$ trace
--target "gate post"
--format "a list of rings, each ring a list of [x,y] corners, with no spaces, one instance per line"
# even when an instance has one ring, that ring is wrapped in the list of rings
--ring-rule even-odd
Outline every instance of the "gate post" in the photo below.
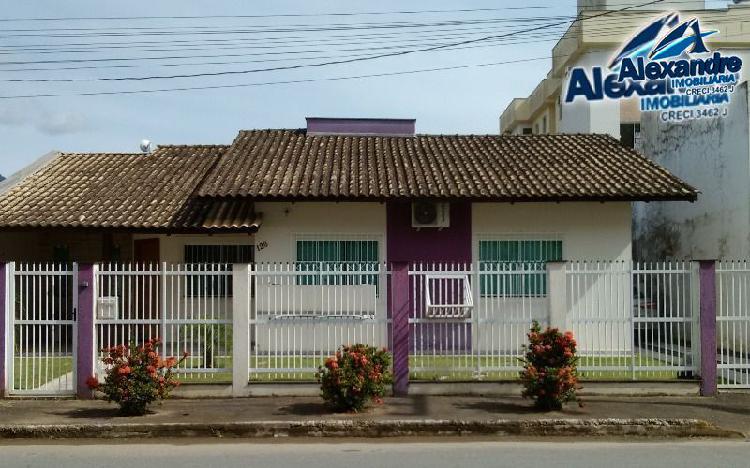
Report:
[[[549,303],[549,326],[564,331],[567,327],[567,303],[566,272],[566,261],[551,261],[546,263],[548,286],[547,291]]]
[[[10,359],[12,359],[12,346],[10,343],[10,337],[11,333],[10,326],[10,315],[12,312],[10,301],[9,278],[9,269],[7,264],[0,262],[0,398],[5,397],[8,393],[9,384],[8,379],[8,371],[10,363]]]
[[[96,354],[95,345],[94,315],[95,311],[95,266],[91,264],[74,265],[74,287],[77,294],[77,308],[75,318],[77,322],[76,377],[77,386],[76,391],[78,398],[89,399],[93,398],[93,393],[87,385],[87,379],[95,374],[95,358]]]
[[[410,306],[410,284],[408,272],[409,268],[407,262],[397,262],[392,265],[391,280],[391,316],[393,348],[393,392],[395,396],[404,396],[408,395],[409,377],[409,352],[410,330],[409,324]]]
[[[716,271],[715,260],[700,260],[699,265],[700,343],[700,375],[701,379],[700,392],[702,396],[714,396],[717,392],[717,359],[716,326]]]
[[[233,322],[232,331],[232,397],[247,396],[248,374],[250,363],[250,331],[249,327],[251,300],[251,264],[234,264],[232,268],[232,282],[233,286],[232,311]]]

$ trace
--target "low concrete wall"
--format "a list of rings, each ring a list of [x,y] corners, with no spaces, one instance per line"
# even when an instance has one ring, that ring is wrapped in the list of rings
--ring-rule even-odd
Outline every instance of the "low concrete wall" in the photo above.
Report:
[[[595,396],[645,397],[662,396],[699,396],[699,382],[691,380],[687,381],[655,381],[643,382],[623,381],[601,382],[583,382],[583,388],[579,393],[582,397]],[[520,383],[509,381],[507,382],[412,382],[409,386],[409,395],[456,396],[517,396],[521,394],[522,388]],[[319,384],[311,383],[272,383],[267,384],[250,384],[245,387],[242,397],[271,397],[282,396],[305,397],[318,396],[320,392]],[[179,387],[174,393],[175,398],[215,398],[230,397],[232,393],[231,385],[215,385],[190,384]]]

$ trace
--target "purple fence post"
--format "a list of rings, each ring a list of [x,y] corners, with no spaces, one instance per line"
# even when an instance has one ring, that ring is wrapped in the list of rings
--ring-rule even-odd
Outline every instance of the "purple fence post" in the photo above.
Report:
[[[407,262],[397,262],[392,264],[391,281],[391,303],[393,370],[394,375],[393,384],[393,392],[395,396],[404,396],[408,395],[409,377],[409,340],[410,330],[409,326],[410,304],[410,287]]]
[[[77,397],[88,399],[93,397],[93,393],[89,388],[86,382],[88,378],[94,375],[95,371],[94,313],[94,297],[95,293],[94,280],[94,264],[80,264],[78,268],[77,283],[78,298],[77,319],[77,366],[76,370],[77,382]]]
[[[9,339],[10,331],[8,327],[9,323],[10,305],[8,299],[8,268],[6,263],[0,262],[0,398],[5,397],[8,393],[9,383],[7,380],[8,374],[8,370],[6,366],[8,362],[8,354],[12,348],[9,344]]]
[[[717,357],[716,334],[716,273],[715,260],[703,260],[699,262],[700,300],[700,343],[701,367],[700,371],[701,381],[700,392],[702,396],[714,396],[717,392]]]

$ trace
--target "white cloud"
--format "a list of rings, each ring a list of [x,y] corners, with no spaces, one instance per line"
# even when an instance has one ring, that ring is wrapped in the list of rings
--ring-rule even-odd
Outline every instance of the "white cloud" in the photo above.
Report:
[[[68,111],[54,111],[38,105],[23,105],[13,104],[11,105],[0,105],[0,126],[13,126],[32,127],[37,131],[46,135],[59,135],[77,133],[91,129],[94,126],[84,113]]]

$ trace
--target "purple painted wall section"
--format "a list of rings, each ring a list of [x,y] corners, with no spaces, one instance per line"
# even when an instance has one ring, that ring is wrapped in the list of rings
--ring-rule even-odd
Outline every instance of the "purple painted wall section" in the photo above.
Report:
[[[377,119],[355,118],[331,118],[307,117],[307,133],[311,135],[322,134],[364,135],[414,136],[415,132],[415,119]]]
[[[431,228],[425,228],[418,230],[411,227],[411,202],[387,202],[387,262],[444,262],[471,263],[472,257],[471,239],[472,237],[471,202],[452,202],[450,208],[450,227],[441,229]]]
[[[8,321],[7,314],[11,312],[6,310],[7,304],[7,264],[0,262],[0,398],[7,395],[9,386],[7,380],[8,370],[6,367],[7,354],[9,351],[7,348],[7,332],[6,325]]]
[[[390,297],[391,301],[389,305],[392,319],[392,345],[394,378],[393,383],[393,391],[395,396],[404,396],[408,394],[409,376],[409,364],[408,360],[409,354],[410,329],[409,325],[410,305],[410,285],[408,273],[409,265],[405,262],[400,262],[391,265],[392,270],[391,277]]]
[[[411,202],[388,202],[387,207],[387,260],[389,264],[404,262],[408,264],[415,263],[446,263],[469,264],[472,260],[471,202],[452,202],[450,208],[450,227],[441,229],[431,228],[416,229],[411,227]],[[472,337],[471,328],[463,324],[454,324],[444,323],[437,326],[410,327],[410,338],[422,351],[459,350],[467,350],[471,348]],[[409,289],[410,296],[409,311],[410,317],[422,317],[421,312],[412,310],[412,304],[419,306],[424,304],[418,287],[416,292],[410,284]],[[396,332],[394,327],[394,342]]]
[[[701,396],[714,396],[717,392],[717,357],[716,334],[716,276],[714,260],[699,261],[700,301],[700,314],[701,388]]]
[[[94,266],[90,264],[80,264],[78,268],[78,298],[77,321],[77,366],[76,370],[77,388],[77,394],[79,398],[92,398],[92,394],[85,381],[95,373],[94,358],[94,296],[95,292],[94,281]]]

